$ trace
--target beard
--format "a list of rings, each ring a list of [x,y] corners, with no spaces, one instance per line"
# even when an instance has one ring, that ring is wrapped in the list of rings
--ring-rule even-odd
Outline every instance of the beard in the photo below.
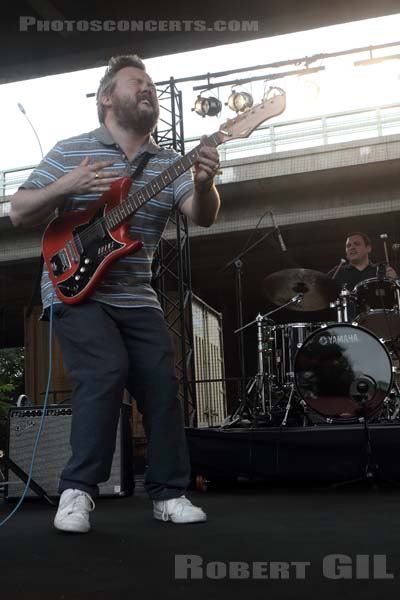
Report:
[[[159,107],[158,102],[148,95],[143,94],[136,99],[114,96],[113,101],[113,111],[118,124],[125,129],[133,131],[141,135],[145,135],[150,133],[155,129],[159,116]],[[145,108],[140,106],[140,101],[146,99],[151,106]]]

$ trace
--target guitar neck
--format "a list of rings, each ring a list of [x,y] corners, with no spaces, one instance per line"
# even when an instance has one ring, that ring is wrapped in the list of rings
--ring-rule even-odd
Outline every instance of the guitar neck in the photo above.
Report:
[[[195,147],[188,153],[177,160],[169,167],[143,187],[138,190],[134,193],[130,192],[126,200],[108,212],[104,218],[108,227],[111,228],[118,226],[141,208],[146,203],[158,193],[166,187],[183,173],[193,166],[198,159],[200,150],[204,143]],[[221,134],[217,132],[207,138],[205,145],[215,147],[222,143]]]

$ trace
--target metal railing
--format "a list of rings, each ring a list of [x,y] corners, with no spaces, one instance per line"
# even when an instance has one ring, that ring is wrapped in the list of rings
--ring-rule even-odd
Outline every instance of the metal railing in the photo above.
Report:
[[[0,170],[0,196],[6,196],[14,193],[18,188],[27,178],[36,165],[31,165],[23,167],[15,168],[4,170]]]
[[[395,134],[400,134],[400,103],[341,112],[261,126],[253,133],[249,139],[233,141],[221,146],[219,150],[221,161],[227,161],[271,153],[315,147]],[[185,139],[186,152],[198,144],[200,137]]]
[[[262,126],[255,131],[249,139],[233,141],[220,147],[221,162],[277,152],[302,149],[352,141],[395,134],[400,134],[400,103],[360,109],[300,119]],[[0,170],[0,196],[6,196],[14,193],[25,180],[35,165],[4,170]],[[199,141],[199,136],[185,139],[185,151],[190,151]]]

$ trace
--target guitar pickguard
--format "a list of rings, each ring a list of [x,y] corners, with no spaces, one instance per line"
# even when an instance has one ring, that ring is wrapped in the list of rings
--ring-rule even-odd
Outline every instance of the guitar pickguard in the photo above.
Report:
[[[69,241],[55,254],[49,258],[54,277],[59,277],[74,265],[74,274],[58,283],[58,287],[64,296],[73,297],[82,292],[102,265],[104,266],[109,256],[124,247],[124,244],[114,239],[101,221],[104,211],[100,209],[89,222],[75,228],[72,232],[73,243]]]

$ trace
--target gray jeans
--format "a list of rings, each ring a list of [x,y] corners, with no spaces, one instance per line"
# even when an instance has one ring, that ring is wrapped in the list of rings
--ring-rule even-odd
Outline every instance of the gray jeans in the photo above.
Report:
[[[178,384],[175,372],[172,342],[162,312],[152,308],[119,308],[92,301],[75,305],[55,304],[54,309],[54,328],[66,366],[75,384],[72,402],[73,411],[71,431],[72,455],[61,475],[59,491],[71,488],[81,489],[95,497],[98,492],[97,484],[107,480],[110,473],[115,444],[122,394],[125,386],[136,401],[142,416],[147,439],[147,467],[145,483],[146,489],[151,499],[167,499],[177,497],[184,493],[190,478],[190,466],[186,443],[182,411],[177,394]]]

